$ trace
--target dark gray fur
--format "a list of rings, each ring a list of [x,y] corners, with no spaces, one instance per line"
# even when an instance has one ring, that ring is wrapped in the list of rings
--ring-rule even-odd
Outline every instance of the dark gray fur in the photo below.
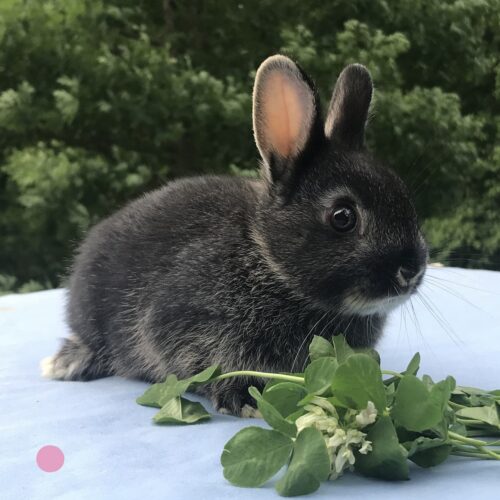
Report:
[[[400,265],[418,272],[425,266],[427,250],[419,231],[415,212],[403,182],[392,172],[375,164],[364,148],[340,141],[341,131],[333,141],[325,135],[316,94],[311,86],[316,112],[308,143],[297,159],[272,159],[263,168],[285,167],[289,173],[283,181],[252,181],[239,178],[210,176],[178,180],[140,198],[92,228],[79,249],[70,277],[67,316],[72,333],[53,360],[54,378],[85,380],[111,375],[139,378],[152,382],[162,381],[170,372],[184,378],[218,362],[224,371],[248,369],[270,371],[300,370],[306,361],[308,340],[315,334],[326,337],[343,332],[352,346],[372,346],[380,336],[386,316],[385,309],[369,315],[354,314],[345,307],[346,297],[377,299],[403,292],[393,282]],[[200,390],[211,398],[216,408],[239,414],[243,405],[250,402],[247,389],[250,379],[233,379]],[[363,230],[338,235],[324,219],[325,202],[348,198],[358,208]],[[358,88],[360,66],[356,66],[354,87],[344,73],[340,94],[352,108],[357,96],[349,90]],[[369,102],[364,88],[365,104],[358,106],[361,119],[351,119],[346,127],[363,127],[349,132],[362,138]],[[345,113],[342,101],[333,107]],[[294,65],[304,79],[311,85],[306,76]]]

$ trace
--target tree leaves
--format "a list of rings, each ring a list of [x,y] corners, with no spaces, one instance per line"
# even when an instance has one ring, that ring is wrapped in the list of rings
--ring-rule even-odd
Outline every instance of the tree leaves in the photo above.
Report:
[[[70,124],[74,119],[78,111],[79,105],[79,101],[77,96],[79,87],[78,79],[65,77],[61,77],[56,81],[64,88],[55,90],[53,92],[56,107],[60,113],[62,118],[65,123]]]
[[[414,159],[422,157],[433,173],[432,182],[427,182],[416,202],[432,247],[445,249],[440,257],[464,255],[461,265],[470,266],[469,252],[479,253],[473,262],[498,268],[499,213],[495,180],[498,176],[498,123],[496,109],[500,86],[496,73],[498,42],[497,37],[497,0],[426,4],[426,8],[416,9],[408,3],[350,2],[352,8],[339,9],[335,3],[273,7],[276,16],[269,16],[267,3],[254,4],[252,9],[231,10],[224,2],[210,4],[201,16],[189,2],[177,2],[174,15],[163,16],[160,1],[151,7],[95,1],[92,9],[75,9],[75,2],[27,2],[22,9],[13,9],[2,25],[4,35],[0,58],[2,86],[0,97],[0,183],[4,204],[0,218],[0,232],[9,244],[0,245],[0,261],[8,263],[3,271],[16,276],[19,285],[34,278],[45,287],[58,285],[74,242],[82,234],[82,226],[58,220],[57,232],[46,221],[77,210],[80,203],[88,213],[88,225],[151,186],[159,186],[166,177],[196,175],[216,169],[218,173],[255,172],[257,168],[251,134],[251,98],[248,88],[248,72],[265,55],[280,50],[293,54],[310,72],[324,98],[330,98],[332,80],[346,62],[360,60],[369,67],[378,86],[377,119],[371,123],[371,146],[405,177]],[[29,194],[14,173],[21,155],[32,167],[25,175],[32,176],[39,167],[39,155],[51,149],[50,139],[58,137],[61,149],[80,166],[71,185],[61,190],[57,174],[46,179],[53,193],[19,225],[18,201]],[[212,40],[212,51],[204,50],[203,34],[223,30],[225,35]],[[89,161],[103,166],[98,182],[89,172]],[[258,17],[263,37],[241,27],[250,25]],[[159,20],[166,17],[168,25],[158,38]],[[132,177],[142,165],[147,174]],[[233,47],[246,47],[245,57]],[[280,19],[281,29],[275,30],[275,19]],[[443,30],[442,25],[453,26],[453,30]]]

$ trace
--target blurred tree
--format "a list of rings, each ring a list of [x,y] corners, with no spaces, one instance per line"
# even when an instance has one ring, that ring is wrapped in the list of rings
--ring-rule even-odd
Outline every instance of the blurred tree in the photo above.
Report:
[[[210,172],[253,176],[258,163],[251,130],[251,87],[256,68],[270,54],[281,51],[297,59],[314,78],[324,99],[328,99],[337,73],[349,62],[362,62],[372,71],[377,91],[368,138],[372,150],[405,178],[415,194],[426,233],[439,258],[458,265],[500,268],[500,0],[335,0],[328,2],[248,0],[236,3],[207,0],[180,1],[84,0],[10,0],[0,5],[0,288],[31,290],[59,285],[69,264],[71,252],[88,227],[135,196],[175,177]]]

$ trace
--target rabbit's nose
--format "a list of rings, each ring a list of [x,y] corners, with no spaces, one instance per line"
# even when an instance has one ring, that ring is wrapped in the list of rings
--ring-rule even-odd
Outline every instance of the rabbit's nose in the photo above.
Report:
[[[421,269],[408,268],[401,266],[396,274],[396,278],[401,286],[407,286],[421,273]]]

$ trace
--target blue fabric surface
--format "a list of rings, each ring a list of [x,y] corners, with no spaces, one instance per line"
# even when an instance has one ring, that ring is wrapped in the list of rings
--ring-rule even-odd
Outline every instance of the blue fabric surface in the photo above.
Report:
[[[259,489],[234,488],[223,479],[219,458],[225,442],[241,428],[250,424],[266,426],[262,421],[218,415],[203,425],[177,427],[155,426],[149,420],[156,410],[137,405],[134,400],[148,385],[114,377],[85,383],[43,380],[39,374],[39,359],[54,353],[67,330],[64,320],[64,290],[0,297],[0,499],[126,499],[147,498],[170,499],[277,499],[272,482]],[[422,354],[422,372],[438,379],[450,374],[455,376],[460,384],[492,389],[500,388],[500,273],[454,269],[430,269],[421,293],[438,320],[417,296],[412,299],[414,310],[408,305],[394,313],[384,338],[378,346],[384,368],[402,370],[416,350]],[[411,481],[399,483],[389,483],[347,474],[338,481],[322,485],[314,498],[376,498],[404,500],[428,498],[500,498],[500,463],[457,458],[429,471],[411,466]],[[51,473],[42,472],[35,463],[36,452],[47,443],[60,447],[65,455],[65,464],[59,471]]]

